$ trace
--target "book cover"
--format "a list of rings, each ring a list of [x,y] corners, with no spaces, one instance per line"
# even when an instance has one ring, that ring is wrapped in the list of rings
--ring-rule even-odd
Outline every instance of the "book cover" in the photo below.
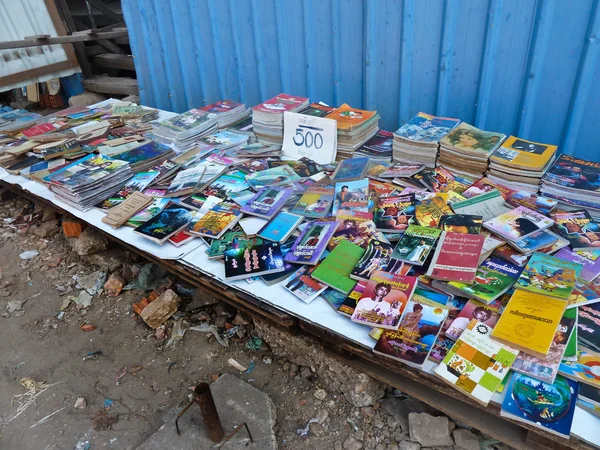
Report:
[[[576,264],[580,264],[582,267],[579,277],[585,281],[592,282],[600,273],[600,248],[596,250],[576,252],[567,248],[563,248],[554,255],[556,258],[575,263]]]
[[[569,298],[567,308],[573,308],[589,304],[592,304],[600,301],[600,279],[597,279],[590,283],[580,278],[575,281],[575,286]]]
[[[339,313],[346,316],[351,317],[362,294],[368,282],[367,280],[359,280],[352,289],[350,293],[346,296],[342,304],[338,309]]]
[[[558,298],[567,301],[575,285],[575,281],[579,276],[582,269],[582,265],[557,258],[557,257],[536,252],[532,256],[515,284],[515,288]]]
[[[369,157],[358,157],[343,160],[339,162],[337,167],[331,177],[334,182],[350,181],[362,179],[369,165]]]
[[[460,312],[452,322],[445,332],[446,337],[455,341],[460,337],[469,324],[474,319],[490,328],[494,328],[505,307],[506,301],[504,298],[495,300],[488,304],[479,301],[474,299],[469,299]]]
[[[428,271],[427,276],[435,279],[447,281],[456,281],[468,283],[472,283],[474,280],[485,238],[483,235],[477,235],[447,232],[442,232],[441,236]]]
[[[236,231],[230,231],[225,233],[224,233],[222,237],[218,239],[212,239],[209,248],[206,253],[209,259],[222,258],[225,250],[229,247],[236,250],[239,246],[239,242],[242,241],[247,240],[245,233]],[[257,243],[258,239],[253,238],[253,244],[260,243],[263,241],[258,242]]]
[[[438,225],[439,229],[443,231],[467,234],[474,234],[476,235],[480,234],[482,223],[482,216],[461,214],[453,214],[447,215],[445,214],[440,217]]]
[[[452,323],[467,303],[466,299],[458,297],[448,299],[446,305],[449,309],[447,316],[442,326],[439,334],[433,346],[429,356],[429,360],[439,363],[444,359],[454,344],[455,340],[450,339],[445,336],[446,331],[448,330]]]
[[[384,178],[409,177],[423,170],[425,166],[423,165],[413,164],[393,163],[390,167],[378,174],[379,177]]]
[[[317,220],[307,225],[294,243],[291,249],[285,256],[285,261],[293,263],[315,265],[319,261],[320,257],[327,247],[327,245],[337,227],[337,222],[334,220]]]
[[[291,190],[281,188],[274,186],[265,186],[258,191],[255,196],[248,201],[241,209],[242,213],[253,215],[264,218],[270,219],[284,206],[288,199],[292,194]]]
[[[410,225],[396,246],[391,256],[392,258],[415,265],[422,266],[425,262],[430,252],[434,247],[437,240],[441,233],[439,229],[415,225]]]
[[[189,224],[188,229],[189,233],[216,239],[220,238],[225,232],[236,224],[241,217],[241,212],[237,205],[229,203],[222,202],[215,205],[205,214],[196,220]]]
[[[493,330],[492,335],[495,339],[530,354],[544,358],[548,353],[558,326],[566,308],[566,301],[530,292],[515,290],[504,311]]]
[[[371,138],[366,142],[363,145],[359,150],[361,154],[365,154],[371,156],[380,157],[387,156],[391,156],[393,151],[393,133],[388,131],[383,130],[379,130],[376,135]]]
[[[529,255],[535,251],[548,247],[555,243],[560,238],[557,235],[547,230],[539,230],[528,236],[509,243],[512,246],[522,253]]]
[[[185,170],[179,172],[169,186],[165,195],[168,197],[177,197],[191,194],[197,189],[206,169],[204,166],[200,166]]]
[[[123,161],[111,159],[102,155],[91,154],[55,171],[42,179],[43,181],[50,184],[73,188],[79,185],[87,184],[98,181],[122,169],[129,164]]]
[[[230,194],[248,190],[250,186],[245,179],[246,174],[243,172],[238,170],[234,170],[221,175],[207,187],[201,191],[204,196],[214,196],[223,199],[227,199]]]
[[[459,150],[467,150],[468,154],[477,153],[481,154],[481,157],[487,159],[500,144],[506,136],[505,134],[485,131],[477,128],[464,122],[462,122],[455,128],[450,131],[446,136],[441,139],[440,144],[452,148]]]
[[[595,303],[593,304],[583,305],[578,308],[578,336],[580,345],[585,347],[589,350],[598,353],[600,356],[600,303]]]
[[[415,212],[415,218],[418,224],[425,227],[430,227],[437,228],[440,220],[443,215],[452,215],[453,211],[440,196],[436,196],[430,199],[425,200],[416,205]]]
[[[543,169],[550,161],[556,152],[557,146],[528,141],[514,136],[509,136],[502,144],[502,146],[495,151],[490,158],[491,162],[503,165],[511,166],[515,168],[534,171]]]
[[[352,321],[361,324],[386,329],[397,330],[399,325],[400,319],[406,305],[413,295],[417,284],[417,278],[413,276],[396,275],[381,271],[375,271],[368,281],[351,317]]]
[[[438,117],[423,112],[419,112],[416,116],[411,119],[394,133],[395,136],[406,140],[415,141],[426,143],[437,143],[455,127],[460,123],[459,119],[452,118]]]
[[[420,182],[434,192],[439,193],[446,193],[452,191],[461,194],[472,185],[472,181],[454,174],[439,166],[434,169],[420,172],[419,174],[421,178]]]
[[[537,231],[546,229],[555,224],[553,220],[537,212],[523,206],[520,206],[505,213],[485,222],[484,225],[490,231],[510,241],[513,241],[524,238]]]
[[[349,210],[339,211],[335,219],[337,223],[337,228],[329,242],[328,249],[333,250],[338,243],[343,240],[347,240],[364,248],[367,246],[371,239],[376,238],[378,233],[376,229],[370,213],[358,212]]]
[[[546,215],[550,214],[556,207],[558,202],[555,200],[537,195],[528,191],[522,190],[512,192],[505,201],[511,205],[516,207],[520,206],[524,206],[530,209]]]
[[[336,108],[319,103],[311,103],[304,109],[299,112],[301,114],[318,117],[324,117],[331,113]]]
[[[224,253],[225,277],[230,280],[240,279],[258,276],[266,274],[280,272],[284,270],[284,265],[279,243],[265,242],[253,246],[251,241],[247,241],[238,248],[228,248]]]
[[[312,274],[319,266],[301,266],[285,280],[282,283],[285,289],[304,302],[309,303],[315,299],[327,289],[328,286],[318,281],[311,276]]]
[[[600,226],[597,222],[593,220],[589,213],[585,210],[578,210],[569,212],[551,213],[550,216],[556,223],[556,227],[560,235],[569,241],[570,247],[574,250],[589,250],[600,249]]]
[[[252,107],[253,112],[254,111],[272,113],[282,113],[285,111],[292,111],[309,101],[308,98],[292,96],[284,93],[282,93],[256,106]]]
[[[289,263],[284,260],[284,271],[276,273],[261,276],[262,279],[267,286],[271,286],[279,283],[283,281],[289,277],[293,273],[298,270],[298,265]],[[291,238],[279,244],[283,258],[290,251],[295,239]],[[254,239],[260,239],[259,237]]]
[[[162,245],[168,238],[187,226],[192,219],[192,211],[174,204],[171,204],[154,216],[134,229],[134,232],[155,242]]]
[[[338,182],[335,186],[334,202],[332,211],[332,215],[336,215],[341,211],[352,211],[369,213],[368,204],[368,195],[369,183],[367,179],[361,179],[361,180]]]
[[[396,266],[395,261],[391,257],[393,246],[388,243],[374,239],[369,241],[364,253],[351,272],[350,277],[356,280],[368,280],[375,271],[387,271],[388,265],[390,268]]]
[[[350,274],[358,261],[364,252],[362,248],[348,241],[342,241],[336,247],[318,266],[312,275],[313,278],[343,293],[348,294],[356,284],[356,281],[350,278]]]
[[[313,218],[323,218],[328,214],[333,204],[334,196],[334,190],[333,186],[314,185],[308,188],[298,201],[291,211],[292,213],[299,214],[306,217]]]
[[[448,312],[448,308],[422,298],[414,294],[406,306],[397,330],[386,330],[382,333],[373,350],[374,352],[400,361],[412,367],[420,367],[426,361]]]
[[[489,303],[501,296],[505,292],[511,288],[519,277],[523,269],[517,266],[496,258],[490,257],[483,262],[477,269],[474,282],[470,284],[452,281],[447,284],[463,292],[465,296],[475,298],[485,303]]]
[[[486,177],[483,177],[475,182],[461,194],[467,198],[471,198],[490,192],[494,190],[498,190],[506,201],[515,191],[508,187],[495,182]]]
[[[154,197],[152,203],[148,206],[135,214],[127,221],[126,225],[136,227],[147,221],[162,211],[169,203],[169,199],[166,198]],[[146,190],[143,192],[147,195],[152,195]]]
[[[529,256],[522,253],[518,251],[509,245],[505,244],[498,247],[493,251],[492,255],[497,257],[512,264],[516,265],[520,267],[525,267],[528,261]]]
[[[282,166],[275,167],[261,171],[255,172],[246,176],[246,181],[250,187],[256,190],[268,185],[272,186],[297,180],[301,178],[289,165],[280,165]]]
[[[442,361],[434,371],[437,376],[463,393],[469,396],[485,406],[487,406],[507,375],[519,352],[509,347],[491,339],[491,328],[473,318],[469,323],[465,330],[447,353]]]
[[[492,219],[507,212],[509,208],[506,207],[504,200],[500,192],[496,189],[481,195],[465,200],[456,202],[452,204],[452,208],[456,214],[469,214],[482,216],[483,220],[487,221]]]
[[[545,181],[560,186],[594,192],[600,192],[600,186],[595,182],[600,175],[600,165],[599,163],[578,158],[565,154],[561,154],[551,166],[546,173],[543,179]]]
[[[599,372],[600,362],[600,356],[583,350],[582,350],[577,353],[577,357],[576,361],[563,361],[560,365],[559,370],[559,374],[578,382],[600,389],[600,376]]]
[[[378,203],[374,213],[374,220],[377,230],[384,232],[397,233],[404,233],[415,216],[415,198],[414,194],[406,195],[381,198]]]
[[[353,108],[349,105],[344,103],[326,116],[326,118],[336,120],[338,130],[346,130],[350,131],[358,127],[378,115],[376,111],[370,111]]]
[[[507,394],[502,404],[501,415],[545,430],[568,439],[570,434],[575,409],[578,390],[578,384],[561,376],[557,376],[552,385],[518,373],[513,375],[507,387]]]
[[[305,219],[301,216],[283,211],[282,211],[274,217],[258,232],[258,236],[274,242],[280,242],[285,241],[302,221]]]
[[[343,305],[344,301],[347,296],[344,294],[332,288],[326,288],[320,295],[336,312]]]
[[[377,203],[380,198],[387,197],[395,195],[400,195],[400,193],[395,185],[371,179],[369,179],[369,211],[373,211]]]
[[[513,365],[512,370],[516,372],[521,373],[546,383],[552,384],[556,377],[571,334],[576,324],[577,314],[575,309],[566,310],[560,322],[547,355],[543,358],[521,352]]]
[[[298,159],[281,160],[271,159],[266,160],[269,168],[274,168],[287,165],[301,178],[307,178],[322,172],[323,170],[321,166],[311,159],[305,156]]]

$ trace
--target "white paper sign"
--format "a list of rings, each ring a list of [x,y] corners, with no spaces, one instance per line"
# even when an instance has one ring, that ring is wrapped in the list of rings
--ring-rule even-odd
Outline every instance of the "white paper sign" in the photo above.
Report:
[[[284,112],[284,135],[282,151],[282,156],[296,160],[301,158],[306,157],[320,164],[328,164],[335,161],[337,150],[337,121],[335,120],[312,116],[289,112]]]

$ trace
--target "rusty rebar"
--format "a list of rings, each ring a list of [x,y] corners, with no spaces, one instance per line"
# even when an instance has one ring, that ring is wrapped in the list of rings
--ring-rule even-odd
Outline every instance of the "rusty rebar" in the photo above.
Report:
[[[180,430],[178,425],[178,421],[192,405],[196,402],[199,404],[209,438],[216,443],[220,443],[224,437],[224,433],[218,413],[210,390],[210,386],[206,383],[201,383],[196,386],[194,390],[195,397],[178,415],[175,422],[177,432],[180,436]]]

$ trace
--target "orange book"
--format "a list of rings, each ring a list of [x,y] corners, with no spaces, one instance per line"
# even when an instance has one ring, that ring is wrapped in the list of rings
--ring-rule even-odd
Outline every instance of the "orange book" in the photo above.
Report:
[[[356,127],[361,125],[376,115],[376,111],[369,111],[352,108],[352,107],[346,104],[343,104],[325,117],[327,118],[336,120],[338,130],[351,131]]]

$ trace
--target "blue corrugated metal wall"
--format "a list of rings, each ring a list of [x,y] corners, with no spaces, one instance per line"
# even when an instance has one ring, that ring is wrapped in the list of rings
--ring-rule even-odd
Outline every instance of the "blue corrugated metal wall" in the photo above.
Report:
[[[225,98],[238,99],[252,106],[283,91],[336,105],[346,102],[357,108],[377,109],[382,117],[381,127],[392,131],[419,111],[459,118],[479,127],[561,146],[562,152],[600,161],[597,149],[600,138],[600,15],[599,0],[372,0],[121,0],[129,32],[143,104],[179,112]]]

